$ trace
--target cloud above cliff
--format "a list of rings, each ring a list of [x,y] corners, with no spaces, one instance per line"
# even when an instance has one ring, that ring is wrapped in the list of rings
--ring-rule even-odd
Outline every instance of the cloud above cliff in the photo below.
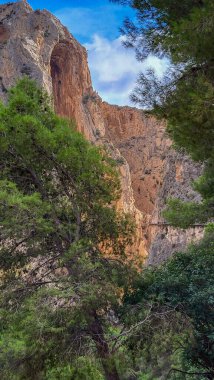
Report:
[[[143,63],[137,61],[133,50],[127,49],[123,46],[123,36],[113,40],[106,39],[96,34],[93,37],[91,42],[84,44],[88,52],[89,66],[91,70],[92,78],[94,87],[99,93],[103,99],[113,104],[124,105],[130,105],[130,94],[135,86],[137,77],[139,73],[145,71],[151,66],[156,72],[158,76],[162,76],[168,65],[168,61],[164,59],[161,60],[155,57],[151,56]]]
[[[135,86],[137,77],[139,73],[146,70],[149,66],[155,69],[157,73],[160,77],[166,68],[169,62],[153,57],[149,57],[146,62],[142,63],[137,61],[133,50],[124,48],[122,43],[123,37],[120,36],[119,28],[126,16],[134,17],[134,12],[129,8],[118,5],[112,4],[105,0],[98,0],[94,2],[87,0],[84,7],[79,6],[84,1],[76,0],[75,2],[76,6],[63,8],[54,13],[60,20],[81,43],[84,44],[88,51],[88,59],[94,87],[99,93],[103,99],[113,104],[124,105],[129,105],[130,101],[129,96]]]

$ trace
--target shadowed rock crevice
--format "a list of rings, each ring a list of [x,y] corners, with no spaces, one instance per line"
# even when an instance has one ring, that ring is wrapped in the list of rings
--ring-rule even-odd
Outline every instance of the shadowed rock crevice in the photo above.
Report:
[[[75,113],[73,98],[74,96],[74,90],[72,82],[73,75],[72,70],[72,59],[71,52],[69,48],[69,43],[65,41],[60,41],[54,48],[52,53],[50,62],[52,83],[53,89],[54,104],[56,113],[63,117],[73,118]]]

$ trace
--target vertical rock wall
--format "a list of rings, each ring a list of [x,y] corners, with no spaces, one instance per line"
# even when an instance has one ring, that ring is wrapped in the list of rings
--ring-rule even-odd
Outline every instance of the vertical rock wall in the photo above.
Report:
[[[126,159],[129,165],[136,207],[143,213],[143,218],[142,229],[144,242],[149,252],[148,264],[157,264],[169,257],[174,252],[182,249],[188,244],[203,237],[203,228],[199,226],[195,226],[187,230],[176,229],[168,226],[162,217],[162,212],[165,207],[168,198],[178,198],[185,201],[200,201],[199,195],[193,191],[191,184],[200,174],[202,169],[200,165],[194,163],[186,156],[171,149],[172,142],[168,137],[165,130],[165,124],[161,122],[137,109],[128,107],[116,107],[103,102],[102,107],[108,136]]]

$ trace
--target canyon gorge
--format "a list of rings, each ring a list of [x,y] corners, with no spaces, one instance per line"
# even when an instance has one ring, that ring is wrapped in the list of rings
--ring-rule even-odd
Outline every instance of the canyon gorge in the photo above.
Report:
[[[9,88],[16,83],[16,80],[24,75],[28,75],[44,87],[53,100],[56,113],[67,118],[74,119],[78,129],[92,143],[103,146],[116,161],[120,171],[122,194],[117,208],[133,214],[136,222],[137,232],[135,242],[132,249],[136,256],[147,260],[149,264],[157,264],[164,260],[173,252],[183,248],[189,243],[203,237],[203,228],[199,226],[194,226],[186,231],[173,228],[166,223],[162,217],[162,213],[168,197],[177,197],[183,200],[199,200],[198,196],[191,187],[191,182],[200,175],[201,166],[192,162],[189,158],[182,153],[174,150],[165,129],[165,123],[158,120],[139,109],[126,106],[122,107],[111,105],[103,101],[93,87],[87,61],[87,52],[61,23],[58,19],[46,10],[34,10],[24,1],[14,3],[0,5],[0,97],[5,103]]]

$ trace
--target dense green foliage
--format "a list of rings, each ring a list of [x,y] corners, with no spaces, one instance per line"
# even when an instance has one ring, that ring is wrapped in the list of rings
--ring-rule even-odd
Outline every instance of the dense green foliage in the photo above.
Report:
[[[127,296],[126,301],[138,320],[143,318],[147,315],[150,316],[146,326],[141,327],[141,340],[138,336],[138,354],[142,359],[142,347],[146,350],[149,360],[147,364],[149,368],[153,364],[153,376],[158,370],[157,358],[161,359],[161,354],[166,356],[165,371],[174,368],[189,372],[205,374],[201,378],[213,379],[214,375],[214,258],[214,248],[213,237],[209,236],[202,242],[198,245],[190,247],[188,252],[178,254],[158,268],[150,268],[144,271],[143,275],[136,283],[134,292]],[[137,316],[136,309],[136,304],[141,314]],[[148,347],[152,340],[152,352]],[[164,368],[159,368],[159,374],[164,370]],[[131,314],[131,323],[133,323],[133,314]],[[177,356],[173,355],[173,346]],[[157,345],[158,339],[162,347]],[[133,336],[130,341],[135,341]],[[192,371],[188,369],[192,367]]]
[[[131,262],[128,269],[126,263],[126,246],[131,243],[134,227],[129,215],[118,214],[112,203],[120,196],[120,185],[115,163],[102,150],[91,145],[69,122],[58,117],[52,111],[48,97],[35,83],[26,78],[21,80],[10,92],[7,106],[0,107],[0,233],[1,237],[0,256],[1,283],[0,354],[1,379],[101,379],[118,378],[115,356],[117,352],[113,348],[115,334],[113,326],[117,324],[117,316],[122,292],[129,284],[132,275]]]

